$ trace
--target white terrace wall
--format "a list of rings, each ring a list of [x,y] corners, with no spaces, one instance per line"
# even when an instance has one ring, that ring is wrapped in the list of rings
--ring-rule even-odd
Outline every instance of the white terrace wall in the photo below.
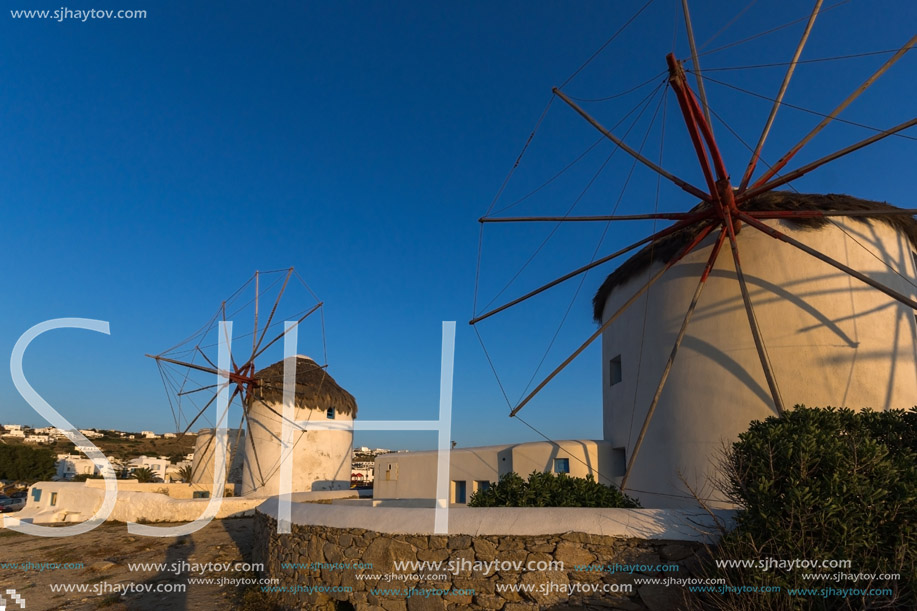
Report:
[[[18,520],[39,523],[71,523],[84,521],[92,517],[102,504],[104,497],[104,486],[97,485],[101,480],[89,480],[85,483],[71,482],[39,482],[30,487],[25,508],[16,513],[3,515],[0,524]],[[142,487],[165,487],[165,484],[151,484],[123,483],[119,481],[117,502],[109,519],[126,522],[188,522],[201,517],[209,499],[177,498]],[[215,518],[220,519],[253,515],[254,509],[265,499],[241,497],[222,498]],[[294,501],[299,502],[354,498],[359,494],[354,491],[336,491],[304,492],[291,495]],[[184,483],[176,486],[183,486],[193,489]]]

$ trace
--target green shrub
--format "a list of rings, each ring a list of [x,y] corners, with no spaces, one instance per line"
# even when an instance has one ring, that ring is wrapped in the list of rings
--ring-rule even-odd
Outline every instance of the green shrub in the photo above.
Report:
[[[763,570],[756,568],[710,569],[710,576],[725,577],[730,586],[780,586],[781,593],[744,594],[707,596],[702,601],[706,608],[733,609],[759,608],[780,609],[917,608],[915,560],[917,553],[917,410],[880,412],[798,406],[780,416],[753,422],[724,455],[722,489],[740,508],[734,530],[724,536],[714,554],[718,559],[791,560],[850,560],[850,568],[778,569]],[[891,588],[892,596],[791,596],[786,591],[797,588],[869,589]],[[900,574],[900,580],[803,579],[803,574]]]
[[[467,504],[471,507],[613,507],[628,508],[639,507],[639,503],[616,488],[597,483],[591,474],[584,479],[571,477],[565,474],[556,474],[533,471],[526,482],[514,471],[501,476],[499,483],[493,484],[487,489],[474,492]]]

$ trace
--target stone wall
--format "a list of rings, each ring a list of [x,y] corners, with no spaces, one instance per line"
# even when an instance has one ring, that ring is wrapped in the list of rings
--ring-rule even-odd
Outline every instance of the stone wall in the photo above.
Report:
[[[360,611],[417,611],[461,609],[481,609],[511,611],[546,609],[607,609],[665,611],[682,608],[683,587],[633,584],[636,577],[688,577],[697,573],[703,545],[696,541],[647,540],[576,532],[534,535],[419,535],[382,533],[353,527],[340,528],[293,523],[291,534],[278,534],[275,517],[260,511],[256,513],[254,561],[264,563],[266,576],[278,579],[280,587],[298,586],[299,592],[278,594],[277,601],[283,607],[297,609],[356,609]],[[395,570],[395,561],[451,562],[458,572],[439,571],[446,579],[411,579],[385,581],[385,575],[409,576],[410,570]],[[498,570],[488,574],[474,570],[476,562],[495,562],[536,562],[563,561],[563,570]],[[566,594],[572,584],[593,585],[619,591]],[[597,567],[615,564],[642,565],[642,572],[608,571]],[[503,584],[533,584],[533,592],[499,592]],[[660,565],[678,564],[678,570],[662,572],[655,570]],[[287,563],[299,563],[299,569],[283,565]],[[590,566],[599,570],[576,570]],[[630,592],[622,591],[628,585],[633,586]]]

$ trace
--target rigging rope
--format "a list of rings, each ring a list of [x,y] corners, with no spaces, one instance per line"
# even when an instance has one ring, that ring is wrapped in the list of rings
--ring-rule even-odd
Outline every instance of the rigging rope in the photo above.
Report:
[[[485,310],[496,301],[516,280],[544,247],[561,225],[563,223],[558,221],[546,237],[517,272],[506,284],[484,307]],[[628,128],[623,137],[627,136],[636,124],[637,120],[665,82],[660,84],[610,129],[614,129],[620,125],[643,104],[640,114]],[[580,200],[577,198],[564,214],[565,217],[570,215]],[[619,148],[616,145],[612,153]]]
[[[652,77],[641,83],[618,94],[600,98],[579,98],[568,94],[567,97],[573,100],[587,103],[607,101],[621,97],[638,90],[656,81],[661,76],[667,74],[667,70],[663,70]]]
[[[519,401],[523,399],[537,376],[566,321],[584,284],[589,272],[581,275],[579,283],[555,332],[536,369],[521,395]],[[637,160],[635,157],[611,213],[612,216],[617,212],[636,167]],[[660,98],[638,151],[641,155],[663,102],[667,99],[664,94]],[[597,171],[577,199],[582,198],[602,172],[618,148],[616,147]],[[596,246],[589,262],[592,263],[597,257],[612,222],[606,221],[604,229]],[[635,119],[635,124],[643,114],[641,110],[641,115]]]
[[[523,146],[514,163],[502,182],[484,216],[490,215],[494,207],[504,191],[509,181],[517,168],[534,137],[541,125],[555,97],[553,93],[542,112]],[[472,316],[476,315],[477,311],[477,304],[479,289],[479,284],[483,247],[483,224],[479,235],[475,279],[475,287],[473,295],[473,307]]]
[[[722,117],[711,108],[711,112],[716,119],[745,147],[748,151],[753,153],[754,149],[745,141],[740,136]],[[757,159],[769,169],[773,166],[767,162],[763,157],[759,155]],[[800,192],[791,184],[786,185],[792,190],[798,194]],[[778,178],[782,176],[778,173],[774,173]]]
[[[778,31],[810,18],[808,13],[807,15],[760,33],[751,36],[741,40],[730,43],[702,53],[697,57],[703,57],[730,48],[734,47]],[[848,3],[851,0],[842,0],[821,10],[819,14],[823,14],[833,9]],[[690,58],[685,58],[685,62],[690,61]]]
[[[632,437],[634,416],[636,411],[637,395],[642,367],[642,357],[645,344],[648,308],[652,286],[647,289],[645,297],[640,346],[638,354],[630,423],[628,429],[628,439],[627,446],[630,446]],[[663,111],[663,116],[658,163],[661,167],[663,161],[667,106],[667,95],[666,104]],[[654,202],[654,213],[658,211],[662,176],[657,174],[657,181]],[[656,240],[650,243],[650,261],[652,261],[656,244]],[[653,231],[651,235],[656,233],[657,219],[653,220]],[[650,265],[647,269],[646,279],[648,283],[650,274]]]
[[[898,49],[875,51],[844,55],[816,58],[805,60],[798,60],[795,62],[778,62],[763,64],[759,64],[713,68],[705,67],[702,72],[741,70],[787,66],[793,64],[804,64],[843,60],[871,56],[897,53]],[[912,48],[907,51],[915,50]]]
[[[561,90],[590,63],[620,34],[647,8],[655,1],[649,0],[642,6],[607,40],[578,68],[557,88]]]
[[[825,118],[830,118],[834,121],[870,130],[879,133],[887,131],[883,129],[837,117],[830,117],[830,115],[785,102],[781,102],[781,105],[790,108]],[[710,77],[705,75],[701,75],[706,80],[721,85],[752,96],[771,101],[776,101],[775,99]],[[917,137],[907,135],[900,133],[894,133],[893,136],[911,140],[917,140]]]

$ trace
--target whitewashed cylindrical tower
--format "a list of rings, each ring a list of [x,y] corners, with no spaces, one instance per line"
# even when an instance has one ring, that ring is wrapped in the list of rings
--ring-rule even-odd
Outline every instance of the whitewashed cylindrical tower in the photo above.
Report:
[[[213,483],[216,444],[214,440],[214,428],[207,428],[198,431],[195,443],[192,465],[191,483],[207,485]],[[240,485],[243,465],[243,454],[239,449],[244,446],[245,431],[241,429],[228,429],[227,465],[226,482]]]
[[[793,247],[746,226],[737,235],[743,268],[756,316],[785,406],[907,409],[917,403],[917,327],[913,310],[876,289]],[[645,508],[695,505],[688,486],[718,507],[726,504],[711,484],[720,452],[754,421],[776,414],[750,329],[727,242],[723,248],[694,313],[628,481],[627,492],[640,498]],[[708,237],[701,246],[674,266],[605,331],[602,339],[604,438],[613,442],[622,464],[629,460],[655,391],[715,239]],[[917,222],[904,215],[765,222],[828,256],[913,299],[917,292]],[[596,319],[604,322],[694,236],[680,233],[638,253],[609,276],[594,298]],[[887,205],[839,195],[803,195],[780,192],[764,194],[742,206],[744,210],[863,210],[891,208]]]
[[[357,406],[354,397],[336,383],[326,370],[307,357],[299,355],[296,359],[296,368],[294,421],[331,422],[339,426],[340,430],[309,430],[306,424],[303,430],[293,423],[293,448],[290,459],[292,464],[291,492],[350,489],[353,438],[352,423],[356,416]],[[272,496],[280,493],[284,363],[280,361],[254,374],[255,386],[246,403],[248,429],[245,441],[242,486],[242,495]]]

